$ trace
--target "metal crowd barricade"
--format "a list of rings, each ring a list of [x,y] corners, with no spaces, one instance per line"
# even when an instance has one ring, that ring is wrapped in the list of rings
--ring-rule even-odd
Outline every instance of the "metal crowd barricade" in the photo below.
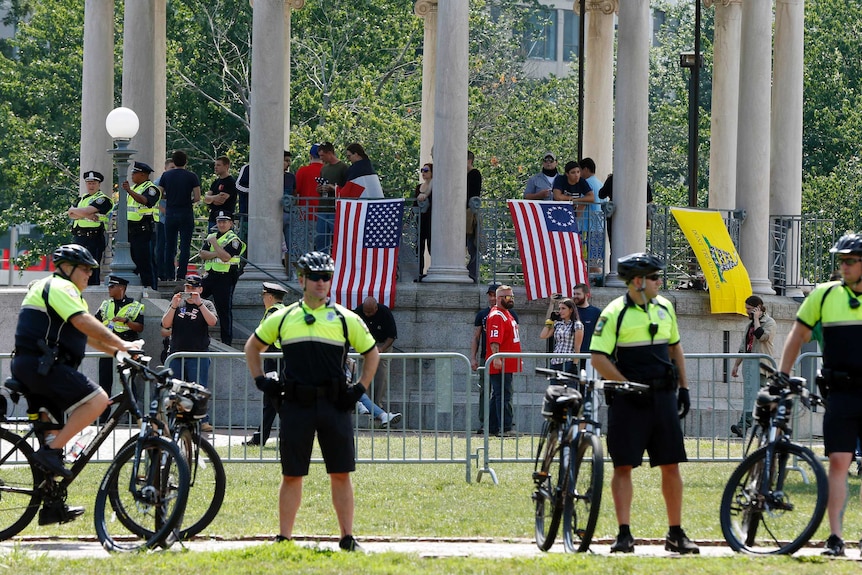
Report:
[[[479,467],[477,480],[487,473],[496,484],[497,476],[491,464],[498,463],[532,463],[535,457],[543,422],[540,412],[546,384],[545,378],[535,374],[535,367],[549,367],[551,358],[590,359],[590,354],[498,353],[487,358],[483,380],[485,428],[481,444],[477,446],[475,458]],[[774,359],[766,355],[730,353],[726,354],[686,354],[686,371],[691,394],[692,408],[683,425],[690,460],[705,461],[738,461],[742,459],[743,440],[731,435],[730,426],[738,421],[742,413],[750,413],[760,384],[759,367],[760,361],[776,368]],[[487,368],[494,359],[518,357],[523,361],[523,370],[513,376],[513,426],[516,432],[498,437],[491,436],[488,424],[490,413],[490,382]],[[816,430],[798,410],[795,423],[798,427],[797,436],[808,436],[812,440],[816,438]],[[602,433],[607,433],[607,407],[602,396],[596,401],[598,419],[602,424]],[[741,371],[742,379],[733,379],[730,375],[733,364],[738,357],[742,359]],[[591,379],[599,376],[593,372],[587,375]]]
[[[391,427],[383,427],[368,415],[355,415],[355,435],[357,463],[439,463],[464,465],[467,482],[471,481],[471,436],[463,431],[470,428],[467,415],[472,413],[472,382],[470,362],[464,355],[456,353],[381,353],[381,364],[375,377],[378,386],[387,378],[389,390],[386,399],[380,407],[386,412],[403,414],[400,423]],[[242,445],[242,441],[253,433],[260,423],[263,397],[251,380],[243,352],[172,353],[165,361],[169,365],[173,359],[211,358],[208,386],[212,393],[210,401],[210,420],[215,429],[216,445],[225,461],[242,462],[277,462],[279,455],[277,444],[280,421],[273,426],[269,445],[263,449]],[[319,452],[315,451],[312,462],[322,462]],[[359,371],[362,366],[361,356],[351,354],[359,363]],[[279,353],[264,355],[264,357],[281,358]],[[373,386],[367,393],[373,398],[375,390]],[[182,378],[185,374],[180,370],[174,376]]]

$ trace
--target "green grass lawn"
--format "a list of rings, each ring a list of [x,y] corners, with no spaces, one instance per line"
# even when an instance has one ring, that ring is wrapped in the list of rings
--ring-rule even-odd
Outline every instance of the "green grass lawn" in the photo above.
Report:
[[[356,537],[448,537],[533,538],[531,463],[491,463],[501,483],[494,485],[486,475],[480,483],[466,484],[463,464],[360,464],[354,478],[356,497]],[[291,572],[304,573],[492,573],[554,573],[589,569],[589,573],[720,573],[744,569],[751,573],[807,573],[824,566],[819,558],[797,559],[790,558],[660,559],[549,555],[534,559],[421,559],[391,554],[356,557],[284,546],[267,545],[260,548],[218,553],[161,553],[97,560],[98,572],[175,572],[181,566],[200,572],[214,572],[217,564],[221,573],[259,572],[289,562]],[[228,489],[222,511],[204,534],[230,538],[277,533],[277,492],[280,480],[280,466],[269,463],[228,463]],[[737,462],[682,464],[685,483],[684,526],[691,537],[700,540],[722,540],[718,519],[718,505],[724,485]],[[636,470],[632,528],[637,538],[663,538],[667,528],[658,470],[643,467]],[[306,481],[302,505],[296,523],[295,535],[336,535],[338,531],[330,500],[329,483],[322,465],[314,464]],[[71,524],[40,527],[34,522],[21,535],[60,536],[93,536],[92,510],[95,491],[106,467],[103,463],[90,465],[73,485],[68,503],[87,507],[87,515]],[[26,569],[33,572],[76,573],[94,570],[87,561],[37,559],[15,553],[0,560],[11,574]],[[862,532],[862,511],[859,504],[860,479],[850,478],[850,500],[845,518],[845,538],[852,543]],[[617,532],[609,486],[612,468],[606,464],[602,509],[596,536],[611,539]],[[856,566],[850,562],[829,562],[830,575]],[[822,541],[828,534],[825,520],[813,541]],[[511,439],[499,455],[511,456],[516,444]],[[518,449],[530,451],[527,442]]]

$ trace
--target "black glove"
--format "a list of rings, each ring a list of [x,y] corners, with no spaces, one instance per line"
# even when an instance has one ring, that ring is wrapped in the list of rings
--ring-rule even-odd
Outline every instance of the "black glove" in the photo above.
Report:
[[[270,378],[264,375],[255,376],[255,384],[257,388],[267,396],[281,396],[282,392],[282,388],[280,383],[277,379]]]
[[[678,389],[678,395],[677,399],[678,411],[680,419],[685,418],[689,412],[691,405],[689,390],[688,388],[682,388],[682,387]]]
[[[772,377],[772,385],[770,385],[770,393],[777,394],[780,390],[790,388],[790,378],[789,374],[780,371],[775,373]]]

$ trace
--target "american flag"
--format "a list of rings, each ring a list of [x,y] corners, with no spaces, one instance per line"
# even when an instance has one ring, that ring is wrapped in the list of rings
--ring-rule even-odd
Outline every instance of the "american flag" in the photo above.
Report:
[[[353,309],[369,296],[390,308],[394,307],[395,301],[397,262],[401,236],[404,199],[391,200],[336,200],[336,219],[332,249],[336,267],[333,289],[333,298],[341,305]]]
[[[508,204],[517,235],[528,301],[548,297],[555,293],[559,293],[570,296],[576,283],[588,283],[588,271],[583,259],[577,223],[577,212],[570,203],[510,200]]]

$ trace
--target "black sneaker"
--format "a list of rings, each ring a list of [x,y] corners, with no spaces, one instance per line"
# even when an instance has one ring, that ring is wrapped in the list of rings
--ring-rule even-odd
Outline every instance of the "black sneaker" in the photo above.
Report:
[[[687,537],[682,530],[678,535],[667,534],[665,544],[665,550],[671,552],[681,554],[700,554],[699,547]]]
[[[349,552],[364,552],[364,550],[358,543],[352,535],[345,535],[339,542],[339,549]]]
[[[260,446],[261,444],[260,440],[258,437],[252,436],[251,438],[242,442],[242,445],[247,446]]]
[[[290,537],[286,537],[280,534],[278,534],[273,538],[273,542],[275,543],[288,542],[292,540]]]
[[[45,446],[34,453],[33,460],[38,466],[49,473],[67,478],[72,477],[73,473],[63,465],[63,449],[55,449]]]
[[[67,523],[83,515],[84,511],[84,507],[70,507],[66,505],[60,500],[53,504],[46,503],[39,512],[38,524],[41,526],[60,523]]]
[[[610,548],[610,553],[634,553],[635,543],[633,536],[630,533],[625,535],[619,534]]]
[[[831,534],[828,538],[825,544],[825,550],[820,555],[832,557],[845,557],[845,542],[839,537],[837,535]]]
[[[743,432],[740,425],[736,424],[733,424],[730,428],[731,433],[739,437],[743,437]]]

